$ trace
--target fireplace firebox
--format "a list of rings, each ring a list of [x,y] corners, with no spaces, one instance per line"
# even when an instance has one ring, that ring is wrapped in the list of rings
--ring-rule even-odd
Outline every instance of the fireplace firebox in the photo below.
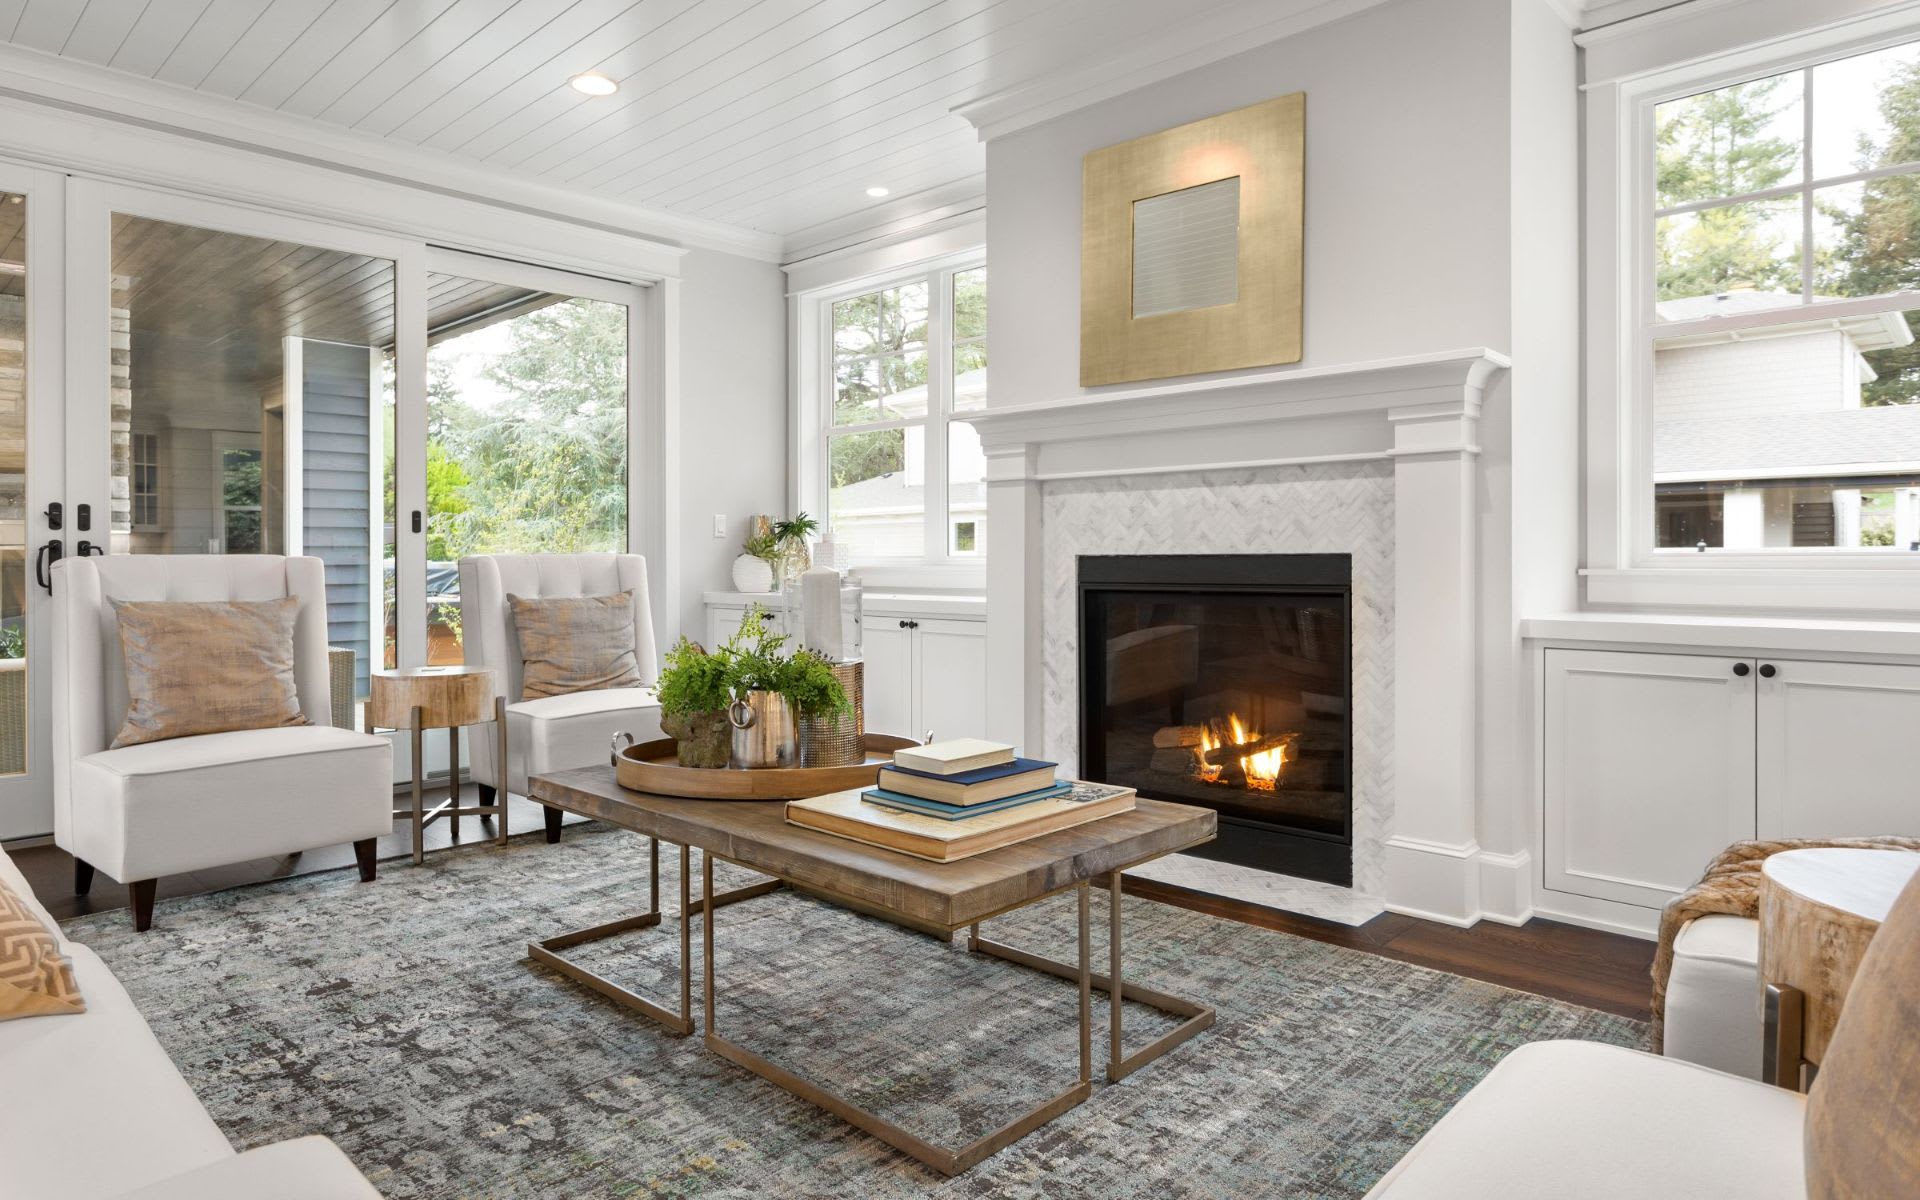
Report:
[[[1144,797],[1204,805],[1219,812],[1219,838],[1193,854],[1346,886],[1352,883],[1351,556],[1329,554],[1085,556],[1079,558],[1081,769],[1087,778],[1134,787]]]

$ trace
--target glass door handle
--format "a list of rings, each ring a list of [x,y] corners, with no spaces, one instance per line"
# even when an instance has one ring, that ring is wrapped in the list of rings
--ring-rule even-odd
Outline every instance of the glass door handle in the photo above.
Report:
[[[37,583],[51,594],[52,590],[50,574],[51,565],[63,558],[64,548],[63,542],[56,538],[44,543],[37,552],[35,564],[35,575]]]

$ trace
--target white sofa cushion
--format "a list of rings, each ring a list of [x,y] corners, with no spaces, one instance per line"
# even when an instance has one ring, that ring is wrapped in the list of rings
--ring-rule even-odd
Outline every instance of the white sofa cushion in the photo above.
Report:
[[[640,743],[661,737],[659,703],[650,687],[581,692],[528,700],[506,706],[511,751],[509,790],[525,795],[529,776],[608,762],[613,735],[627,731]],[[475,777],[490,781],[493,771],[482,772],[476,762]],[[482,739],[475,737],[476,752],[481,751]],[[484,745],[490,750],[491,738]]]
[[[1685,926],[1674,942],[1673,962],[1666,995],[1664,1055],[1756,1080],[1760,1079],[1763,1045],[1761,985],[1758,966],[1759,921],[1727,914],[1703,915]]]
[[[125,882],[321,846],[382,836],[392,830],[391,744],[384,738],[318,725],[220,733],[106,750],[81,757],[72,765],[72,830],[94,866]]]
[[[1437,1124],[1368,1194],[1369,1200],[1484,1200],[1491,1197],[1551,1197],[1555,1200],[1643,1200],[1648,1197],[1726,1197],[1741,1200],[1806,1200],[1802,1143],[1804,1096],[1672,1059],[1589,1042],[1552,1041],[1526,1045],[1510,1053]]]
[[[198,1168],[230,1157],[233,1151],[152,1035],[124,989],[89,947],[70,943],[66,946],[88,1008],[84,1014],[0,1022],[0,1079],[8,1082],[0,1117],[0,1173],[8,1198],[84,1200],[113,1196],[154,1179]]]
[[[316,1135],[258,1148],[123,1194],[118,1200],[267,1200],[379,1200],[379,1194],[330,1140]]]

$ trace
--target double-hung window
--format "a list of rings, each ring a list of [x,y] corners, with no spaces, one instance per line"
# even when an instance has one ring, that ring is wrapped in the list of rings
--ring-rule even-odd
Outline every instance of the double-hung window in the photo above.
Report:
[[[987,544],[984,457],[970,417],[986,408],[986,268],[975,259],[922,268],[849,293],[830,293],[812,299],[821,347],[811,407],[816,436],[805,440],[801,507],[825,513],[826,533],[844,566],[912,565],[955,566],[981,559]]]
[[[1869,559],[1908,555],[1920,563],[1920,153],[1920,41],[1786,63],[1699,90],[1680,83],[1642,97],[1629,118],[1636,163],[1623,213],[1637,260],[1629,303],[1630,469],[1622,474],[1626,541],[1641,566],[1831,559],[1869,566]]]

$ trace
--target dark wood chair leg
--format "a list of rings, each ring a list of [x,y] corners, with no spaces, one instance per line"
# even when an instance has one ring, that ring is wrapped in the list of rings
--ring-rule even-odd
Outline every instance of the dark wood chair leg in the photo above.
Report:
[[[478,792],[478,805],[483,807],[492,805],[495,801],[496,789],[492,786],[483,784],[476,784]]]
[[[74,863],[74,894],[82,896],[88,895],[94,879],[95,869],[92,865],[75,856]]]
[[[156,878],[133,882],[128,885],[135,924],[136,932],[146,932],[151,928],[155,901],[157,882]]]
[[[561,838],[561,833],[563,813],[560,809],[549,806],[543,806],[544,813],[546,841],[550,844],[558,843]]]
[[[358,866],[361,882],[372,882],[376,879],[378,841],[374,837],[355,841],[353,845]]]

